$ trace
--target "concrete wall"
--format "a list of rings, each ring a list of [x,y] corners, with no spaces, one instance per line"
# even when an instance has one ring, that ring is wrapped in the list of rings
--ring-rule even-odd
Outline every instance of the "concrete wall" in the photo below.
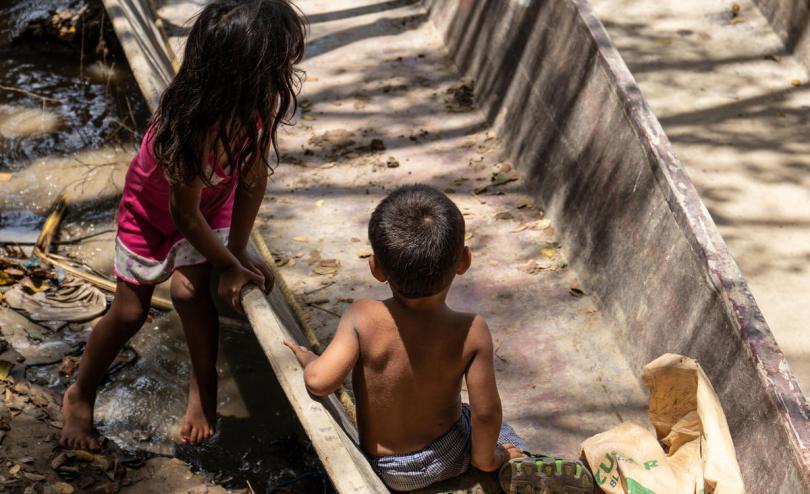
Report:
[[[590,291],[624,331],[616,336],[623,343],[629,363],[636,368],[665,352],[681,353],[700,360],[722,399],[749,493],[800,493],[810,488],[808,407],[740,272],[654,115],[649,110],[624,62],[610,42],[604,29],[584,0],[424,0],[431,17],[461,71],[476,80],[476,95],[529,185],[559,227],[568,257]]]
[[[794,53],[803,62],[806,67],[810,68],[810,0],[753,0],[767,18],[772,27],[784,42],[789,52]]]

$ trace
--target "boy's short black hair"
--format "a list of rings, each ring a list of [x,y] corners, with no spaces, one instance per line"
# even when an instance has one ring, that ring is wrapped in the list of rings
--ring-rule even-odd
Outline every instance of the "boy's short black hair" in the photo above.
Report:
[[[419,298],[433,295],[446,288],[452,280],[464,247],[465,223],[463,216],[455,204],[443,193],[427,185],[407,185],[394,190],[375,208],[369,223],[369,237],[376,259],[394,289],[405,298]]]

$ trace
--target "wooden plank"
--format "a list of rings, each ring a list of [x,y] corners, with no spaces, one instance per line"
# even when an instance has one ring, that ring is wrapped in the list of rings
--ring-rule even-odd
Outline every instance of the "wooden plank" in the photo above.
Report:
[[[343,493],[387,492],[386,488],[374,472],[363,455],[332,415],[324,401],[312,398],[305,387],[302,369],[294,355],[281,341],[288,338],[298,340],[284,323],[273,306],[285,305],[286,301],[278,290],[273,291],[269,300],[262,291],[254,286],[244,288],[242,295],[242,304],[257,337],[291,405],[301,422],[337,491]]]
[[[103,0],[105,8],[113,24],[114,29],[121,44],[135,78],[151,112],[156,110],[162,93],[174,77],[175,70],[170,53],[166,48],[162,35],[155,24],[153,14],[144,0]]]

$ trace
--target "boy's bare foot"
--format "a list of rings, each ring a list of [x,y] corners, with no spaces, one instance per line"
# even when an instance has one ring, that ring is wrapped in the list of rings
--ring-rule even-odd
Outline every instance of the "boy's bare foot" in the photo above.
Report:
[[[99,439],[93,431],[93,401],[83,396],[74,382],[66,391],[63,397],[62,410],[64,424],[59,443],[62,448],[88,450],[92,451],[100,449]]]
[[[193,383],[189,392],[187,408],[183,421],[181,432],[182,442],[194,445],[199,444],[211,438],[215,432],[216,408],[215,398],[209,406],[204,406],[195,385]]]

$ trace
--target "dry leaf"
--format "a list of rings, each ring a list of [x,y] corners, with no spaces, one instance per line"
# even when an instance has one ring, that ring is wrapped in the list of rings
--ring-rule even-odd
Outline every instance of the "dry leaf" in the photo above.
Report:
[[[797,79],[794,79],[790,81],[790,82],[792,86],[797,87],[801,85],[801,80]]]
[[[741,24],[745,22],[745,19],[740,17],[735,17],[737,18],[734,18],[729,21],[731,25],[736,25]]]
[[[0,381],[5,381],[8,377],[9,374],[14,365],[13,363],[5,360],[0,360]]]
[[[304,114],[303,116],[302,114],[302,119],[306,121],[313,121],[317,119],[313,116],[309,114]]]
[[[393,156],[389,156],[387,160],[386,165],[388,168],[396,168],[400,166],[400,162]]]
[[[467,232],[464,237],[465,241],[468,240],[469,240],[474,237],[474,233],[472,232]]]
[[[311,75],[307,75],[305,81],[308,82],[316,82],[320,79],[318,77]]]
[[[10,467],[8,471],[10,475],[14,476],[18,475],[21,469],[21,465],[17,464],[14,464],[14,465]]]
[[[333,162],[329,162],[331,163],[326,163],[319,166],[320,169],[329,169],[334,167],[337,165]]]
[[[549,260],[557,255],[557,250],[553,248],[544,248],[540,250],[541,255]]]
[[[525,265],[520,268],[520,270],[532,275],[534,275],[546,270],[550,270],[554,268],[554,262],[548,259],[539,259],[537,260],[531,260]]]
[[[294,236],[293,239],[294,241],[301,242],[307,242],[308,240],[306,236]]]
[[[521,201],[517,204],[516,208],[519,209],[529,208],[534,206],[534,201],[530,199],[529,199]]]
[[[322,207],[324,205],[325,201],[324,199],[318,199],[320,200],[316,201],[316,206],[318,207]]]
[[[340,266],[339,260],[335,259],[326,259],[318,262],[318,263],[313,270],[314,273],[320,275],[332,275],[336,274]]]
[[[495,219],[498,220],[509,220],[514,219],[514,217],[511,212],[507,211],[502,211],[495,214]]]
[[[356,110],[363,110],[366,106],[364,102],[360,101],[356,101],[353,106]]]
[[[0,172],[0,183],[4,183],[8,182],[12,179],[13,175],[12,173],[4,172]]]
[[[369,258],[372,254],[372,252],[371,251],[363,250],[364,251],[359,251],[357,254],[358,257],[362,259]]]

